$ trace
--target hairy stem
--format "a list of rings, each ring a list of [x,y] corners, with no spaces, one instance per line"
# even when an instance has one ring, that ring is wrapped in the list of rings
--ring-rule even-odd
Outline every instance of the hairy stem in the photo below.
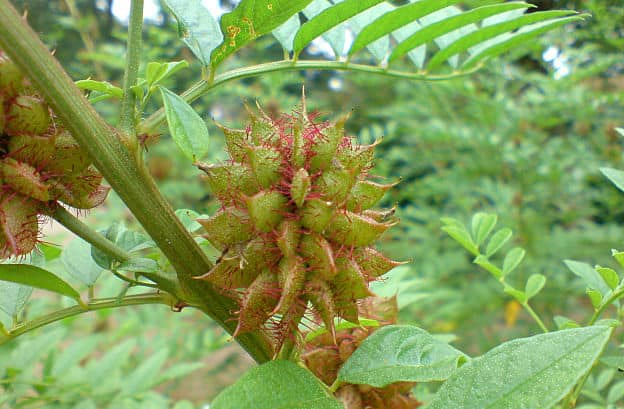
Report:
[[[1,345],[19,336],[46,325],[74,316],[88,312],[97,310],[137,305],[152,304],[174,305],[174,298],[165,293],[148,293],[128,296],[121,299],[115,298],[92,299],[85,307],[78,305],[59,310],[26,322],[19,324],[10,330],[5,332],[4,335],[0,335],[0,345]]]
[[[175,270],[183,292],[183,301],[197,306],[232,334],[237,324],[231,319],[232,311],[237,309],[236,302],[222,295],[206,282],[192,278],[210,271],[213,265],[175,215],[172,208],[160,193],[148,172],[122,142],[114,128],[110,127],[96,112],[57,61],[49,52],[37,35],[23,20],[8,0],[0,0],[0,46],[27,75],[86,153],[168,259]],[[269,360],[272,353],[269,339],[258,331],[244,334],[235,338],[258,363]]]
[[[439,81],[468,75],[481,67],[477,67],[469,71],[444,75],[432,75],[424,73],[417,73],[391,70],[380,67],[337,61],[315,60],[296,61],[290,60],[281,60],[232,70],[216,76],[212,81],[199,81],[181,95],[184,100],[190,103],[212,90],[231,81],[252,77],[274,72],[310,70],[343,70],[414,80]],[[141,124],[139,132],[144,133],[154,132],[165,120],[165,111],[161,108],[148,118]]]
[[[129,253],[115,245],[105,237],[92,229],[60,205],[56,205],[53,210],[48,213],[48,215],[72,232],[107,255],[121,262],[128,260],[132,257]]]
[[[123,97],[120,110],[120,127],[131,144],[131,149],[137,149],[138,144],[136,138],[136,99],[132,87],[136,84],[140,62],[142,37],[143,9],[143,0],[132,0],[129,19],[127,43],[127,47],[126,64],[123,81]]]

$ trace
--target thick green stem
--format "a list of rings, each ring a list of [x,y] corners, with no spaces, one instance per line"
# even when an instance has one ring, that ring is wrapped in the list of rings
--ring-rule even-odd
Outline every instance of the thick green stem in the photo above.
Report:
[[[132,149],[136,149],[138,145],[136,138],[136,99],[132,87],[136,84],[141,57],[142,30],[143,16],[143,0],[132,0],[129,19],[127,45],[126,65],[123,82],[123,98],[121,103],[120,116],[120,129],[125,133],[131,144]]]
[[[206,281],[195,280],[193,277],[203,274],[212,268],[212,264],[175,215],[171,207],[160,193],[146,169],[136,161],[135,157],[124,145],[115,131],[94,110],[57,61],[49,52],[37,35],[23,20],[8,0],[0,0],[0,46],[26,74],[38,90],[46,99],[59,119],[70,132],[113,188],[118,194],[174,267],[184,294],[184,301],[190,304],[198,304],[203,311],[232,334],[237,324],[230,318],[237,307],[236,302],[219,293]],[[258,331],[238,336],[237,340],[257,362],[263,362],[271,358],[270,341]]]
[[[27,322],[22,323],[16,326],[9,331],[0,336],[0,345],[1,345],[19,336],[41,327],[61,320],[70,317],[88,312],[97,310],[137,305],[152,304],[160,304],[173,306],[175,301],[171,296],[165,293],[152,293],[148,294],[132,295],[122,299],[112,298],[95,299],[86,304],[87,309],[82,306],[78,305],[59,310]]]
[[[48,213],[48,215],[72,232],[84,240],[97,248],[109,256],[121,262],[131,259],[131,254],[116,246],[104,236],[92,229],[81,221],[60,205],[56,205],[53,210]]]
[[[189,103],[212,90],[231,81],[276,72],[310,70],[344,70],[414,80],[439,81],[469,75],[481,67],[469,71],[444,75],[432,75],[425,73],[417,73],[391,70],[380,67],[350,63],[341,61],[311,60],[301,61],[283,60],[232,70],[216,76],[212,81],[199,81],[181,95],[183,99]],[[160,109],[144,121],[140,127],[139,133],[149,133],[155,131],[165,120],[164,110]]]

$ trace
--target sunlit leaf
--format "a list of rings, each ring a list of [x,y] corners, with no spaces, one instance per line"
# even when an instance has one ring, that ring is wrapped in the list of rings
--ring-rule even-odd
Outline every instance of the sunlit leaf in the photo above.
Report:
[[[209,135],[208,130],[204,121],[186,101],[176,94],[161,86],[161,91],[168,125],[172,138],[185,155],[194,161],[201,159],[208,153]]]
[[[331,396],[317,378],[304,368],[290,361],[277,360],[254,367],[248,371],[232,385],[221,392],[212,402],[210,409],[343,409],[342,405]]]
[[[446,343],[441,341],[425,331],[415,326],[397,325],[393,325],[380,328],[367,338],[362,343],[340,369],[337,380],[348,383],[370,385],[376,387],[383,387],[399,381],[422,382],[447,379],[456,369],[458,365],[467,359],[466,355]]]
[[[545,409],[553,407],[577,382],[581,377],[589,371],[602,352],[609,339],[612,328],[604,326],[594,326],[584,328],[570,329],[509,341],[470,361],[461,367],[443,384],[428,409],[497,409],[526,408]]]
[[[80,294],[67,283],[52,273],[36,266],[21,264],[0,264],[0,280],[11,282],[36,288],[56,293],[73,299],[81,303]]]

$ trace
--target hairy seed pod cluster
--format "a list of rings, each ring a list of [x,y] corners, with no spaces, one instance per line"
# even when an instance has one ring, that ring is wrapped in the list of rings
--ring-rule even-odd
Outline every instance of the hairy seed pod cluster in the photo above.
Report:
[[[302,358],[307,367],[320,379],[329,386],[335,382],[338,372],[344,363],[366,338],[380,327],[357,327],[336,331],[336,343],[328,333],[319,335],[308,342],[305,346]],[[335,395],[343,404],[346,409],[414,409],[420,406],[420,402],[410,396],[410,391],[416,384],[407,382],[398,382],[382,388],[375,388],[368,385],[355,385],[347,384],[342,386],[336,391]],[[367,318],[377,320],[381,326],[396,323],[398,310],[395,298],[369,297],[359,303],[358,307],[360,315]]]
[[[97,206],[106,198],[109,188],[101,185],[102,178],[67,130],[60,125],[48,105],[33,89],[15,64],[0,49],[0,258],[25,254],[32,250],[37,241],[39,229],[39,215],[59,201],[76,208],[87,209]]]
[[[210,218],[198,220],[206,231],[205,237],[223,254],[212,270],[199,277],[226,291],[241,293],[236,333],[264,328],[270,318],[277,331],[278,343],[295,330],[309,305],[330,331],[334,333],[334,319],[338,317],[353,322],[358,322],[357,301],[371,295],[367,284],[400,263],[392,261],[373,248],[374,242],[390,227],[398,222],[393,216],[393,210],[380,211],[371,209],[394,184],[380,184],[368,179],[376,144],[361,146],[345,135],[344,128],[346,117],[334,123],[314,121],[314,115],[307,114],[304,97],[300,111],[272,119],[260,109],[258,113],[250,112],[250,124],[243,130],[223,128],[230,161],[213,165],[199,164],[213,193],[222,204],[222,209]]]

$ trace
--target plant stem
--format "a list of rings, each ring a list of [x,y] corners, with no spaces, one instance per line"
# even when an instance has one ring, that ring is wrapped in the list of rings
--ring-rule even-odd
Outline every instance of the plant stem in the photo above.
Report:
[[[548,333],[549,331],[541,319],[538,315],[528,303],[528,301],[522,304],[522,305],[535,321],[544,333]]]
[[[170,306],[174,304],[174,298],[165,293],[146,293],[148,294],[131,295],[120,300],[117,298],[111,298],[95,299],[86,304],[86,308],[78,305],[59,310],[35,319],[20,324],[13,328],[5,335],[0,337],[0,345],[1,345],[19,336],[51,323],[70,317],[84,313],[97,310],[127,306],[150,304],[161,304]]]
[[[9,0],[0,0],[0,46],[24,72],[50,105],[59,119],[70,132],[103,175],[168,259],[175,270],[183,292],[182,298],[186,303],[196,305],[230,333],[234,332],[237,323],[232,318],[232,312],[238,308],[236,302],[220,293],[206,281],[193,279],[213,268],[211,262],[175,215],[172,208],[160,193],[148,172],[122,142],[114,128],[110,127],[96,112],[36,34],[19,15]],[[247,352],[259,363],[271,359],[272,353],[269,338],[260,331],[240,334],[236,339]]]
[[[127,44],[126,64],[123,82],[123,98],[121,103],[120,116],[120,127],[122,132],[124,132],[131,142],[131,149],[137,149],[138,143],[136,137],[136,99],[132,87],[136,84],[141,57],[142,30],[143,16],[143,0],[132,0],[129,18]]]
[[[113,269],[112,271],[111,269],[112,274],[116,276],[116,277],[132,286],[141,286],[153,288],[157,289],[161,288],[158,285],[134,280],[124,275]]]
[[[105,237],[92,229],[60,205],[56,205],[49,215],[51,217],[69,230],[107,255],[121,262],[129,260],[131,256],[128,252],[118,247]]]
[[[184,100],[189,103],[212,90],[230,81],[252,77],[274,72],[309,70],[345,70],[391,77],[415,80],[438,81],[465,76],[470,74],[481,67],[477,67],[469,71],[442,75],[430,75],[426,73],[417,73],[391,70],[380,67],[337,61],[315,60],[296,61],[290,60],[281,60],[232,70],[216,76],[212,81],[199,81],[181,95]],[[147,133],[154,132],[165,119],[165,111],[161,108],[144,121],[139,128],[139,133]]]

